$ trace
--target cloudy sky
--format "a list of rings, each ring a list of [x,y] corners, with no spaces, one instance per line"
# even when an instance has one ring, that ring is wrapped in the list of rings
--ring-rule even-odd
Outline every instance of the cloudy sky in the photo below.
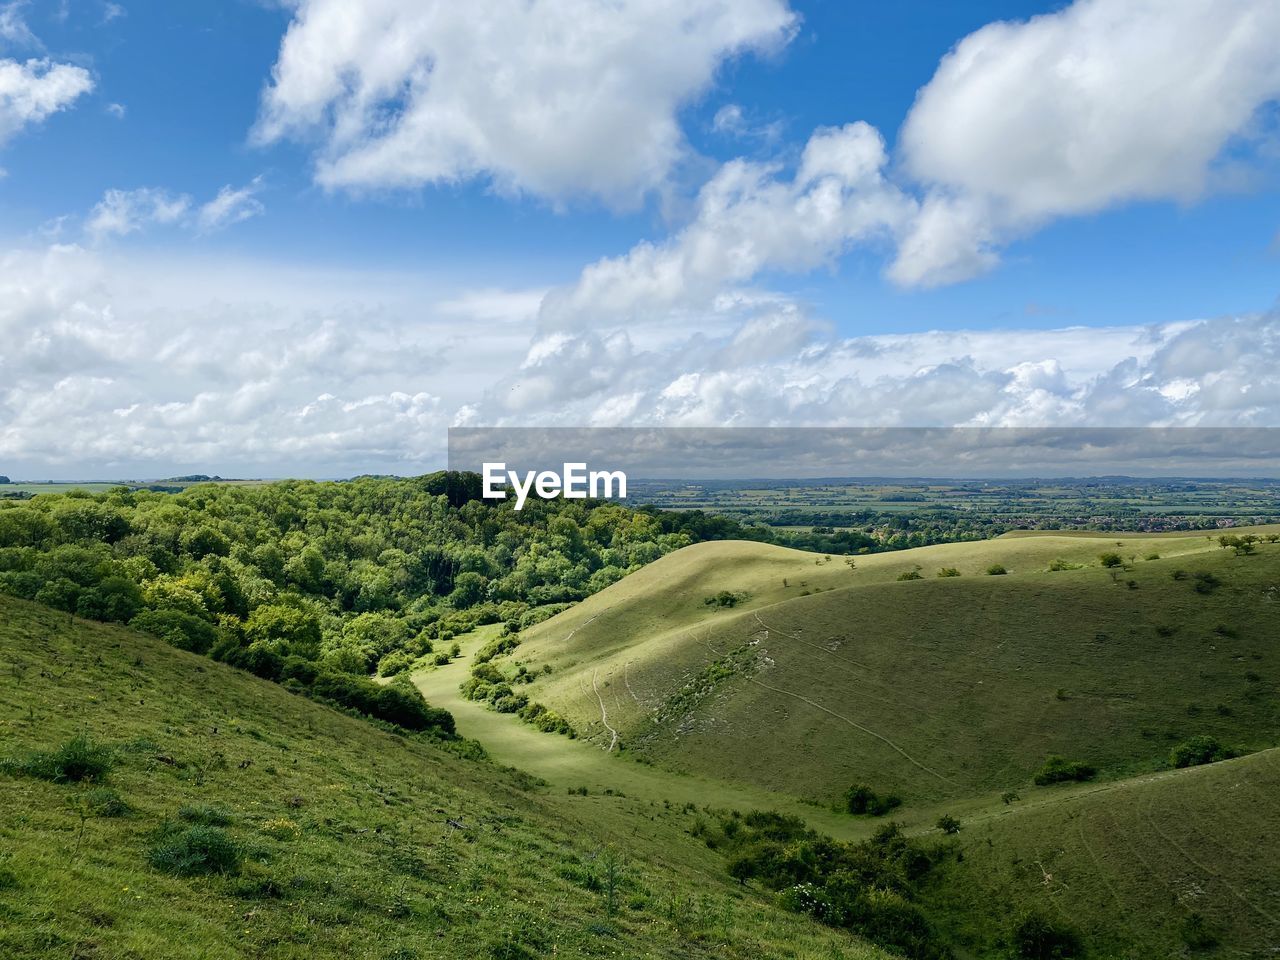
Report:
[[[23,478],[146,478],[191,471],[262,476],[416,472],[442,465],[449,425],[1280,426],[1280,5],[1273,0],[1123,0],[848,3],[826,0],[266,0],[173,3],[169,0],[0,0],[0,473]]]

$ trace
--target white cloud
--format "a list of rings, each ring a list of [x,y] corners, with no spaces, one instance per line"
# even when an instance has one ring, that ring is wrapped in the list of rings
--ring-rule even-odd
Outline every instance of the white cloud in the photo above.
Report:
[[[83,226],[86,234],[94,243],[135,233],[153,224],[185,227],[201,235],[211,233],[262,214],[266,209],[256,195],[262,190],[261,177],[256,177],[248,184],[239,188],[225,185],[212,200],[197,206],[189,195],[173,193],[162,188],[146,187],[133,190],[109,189],[90,213]]]
[[[1274,314],[1147,326],[1048,330],[942,331],[832,339],[795,310],[751,318],[742,327],[717,338],[697,333],[642,349],[624,332],[549,333],[537,337],[521,365],[487,391],[483,402],[470,402],[462,419],[468,425],[891,426],[1280,426],[1280,317]]]
[[[16,0],[0,6],[0,40],[19,47],[30,48],[37,48],[41,46],[40,42],[31,31],[22,15],[22,10],[25,5],[25,0]]]
[[[263,474],[341,475],[368,470],[411,472],[434,468],[442,462],[446,426],[468,390],[519,362],[527,332],[514,336],[499,323],[474,336],[482,321],[464,313],[471,294],[413,277],[208,259],[163,258],[141,251],[118,257],[68,244],[0,253],[0,405],[0,456],[12,474],[142,476],[195,470]],[[447,312],[432,305],[441,299],[454,303]]]
[[[148,224],[173,224],[183,219],[191,208],[191,198],[186,195],[175,195],[157,188],[142,188],[129,191],[114,189],[107,190],[102,200],[92,209],[84,228],[90,237],[98,241],[114,236],[124,236],[138,231]]]
[[[641,243],[622,257],[601,260],[585,268],[575,285],[549,293],[539,316],[545,328],[570,328],[676,317],[714,305],[732,286],[748,282],[765,269],[807,271],[832,261],[855,243],[891,237],[913,214],[914,202],[886,181],[882,172],[887,159],[882,138],[864,122],[816,131],[806,145],[794,176],[785,180],[778,165],[738,160],[726,163],[700,193],[692,223],[662,244]]]
[[[255,196],[262,188],[261,177],[257,177],[244,187],[234,188],[229,185],[223,187],[214,199],[200,207],[196,216],[196,226],[199,233],[209,233],[260,215],[265,211],[264,205]]]
[[[524,425],[1114,425],[1280,426],[1280,318],[1277,314],[1132,327],[930,332],[841,338],[784,299],[746,298],[711,325],[695,324],[657,336],[620,329],[533,331],[536,291],[467,290],[431,279],[235,261],[164,259],[143,251],[119,257],[65,245],[0,256],[0,454],[11,475],[144,476],[176,472],[336,475],[367,471],[415,472],[440,466],[449,423]]]
[[[108,104],[105,108],[108,114],[117,119],[124,119],[127,113],[127,108],[122,104],[113,102]]]
[[[932,191],[912,232],[907,235],[890,275],[904,284],[951,282],[978,273],[995,263],[994,246],[1055,217],[1085,214],[1137,200],[1193,201],[1214,188],[1225,166],[1224,154],[1247,152],[1260,109],[1280,96],[1280,5],[1271,0],[1079,0],[1065,9],[1023,22],[993,22],[965,38],[941,62],[932,80],[919,93],[902,131],[900,145],[905,171]]]
[[[798,23],[784,0],[493,0],[460,4],[442,0],[373,0],[355,6],[343,0],[301,0],[281,47],[255,135],[264,143],[288,136],[320,136],[316,180],[327,187],[409,187],[486,177],[501,191],[532,193],[558,202],[584,195],[627,206],[663,181],[687,150],[676,112],[710,86],[718,66],[730,57],[785,45]]]
[[[10,59],[0,59],[0,146],[23,128],[43,121],[53,114],[68,107],[77,99],[93,89],[93,81],[88,71],[81,67],[34,59],[21,62]]]
[[[720,108],[713,117],[712,124],[712,130],[718,133],[731,134],[739,134],[745,127],[745,119],[742,107],[734,102]]]

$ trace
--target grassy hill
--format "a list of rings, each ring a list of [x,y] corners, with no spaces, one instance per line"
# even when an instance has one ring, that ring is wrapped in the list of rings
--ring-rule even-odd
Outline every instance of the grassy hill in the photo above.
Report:
[[[1276,591],[1280,582],[1280,546],[1264,542],[1252,556],[1237,556],[1203,536],[1124,538],[1096,536],[1022,536],[858,558],[855,570],[835,560],[751,543],[710,543],[678,551],[525,634],[513,657],[542,677],[528,688],[530,697],[553,708],[603,747],[617,738],[628,752],[667,767],[747,783],[829,804],[853,782],[866,782],[924,806],[1023,787],[1048,755],[1060,754],[1099,766],[1104,779],[1130,775],[1163,765],[1173,744],[1193,735],[1210,734],[1248,750],[1274,745],[1280,737]],[[1098,559],[1105,551],[1123,554],[1127,568],[1104,569]],[[742,598],[729,608],[705,603],[721,590]],[[984,572],[998,562],[1009,572],[997,577]],[[919,580],[898,581],[918,568]],[[960,576],[935,576],[948,567]]]
[[[999,926],[974,920],[989,916],[991,903],[1032,905],[1088,934],[1093,957],[1204,955],[1223,958],[1273,956],[1280,942],[1280,823],[1280,749],[1205,766],[1159,773],[1101,787],[1080,788],[1039,802],[1015,803],[962,829],[957,840],[963,858],[935,888],[934,916],[942,916],[954,940],[980,956],[999,949]]]
[[[468,750],[384,731],[264,681],[130,631],[80,620],[21,600],[0,597],[0,955],[6,958],[388,958],[474,957],[509,960],[537,957],[876,958],[884,955],[848,936],[777,908],[769,894],[729,882],[719,857],[686,834],[690,814],[651,799],[553,792],[526,775],[463,756]],[[87,770],[109,752],[101,782],[51,782],[57,753],[80,736],[88,737]]]

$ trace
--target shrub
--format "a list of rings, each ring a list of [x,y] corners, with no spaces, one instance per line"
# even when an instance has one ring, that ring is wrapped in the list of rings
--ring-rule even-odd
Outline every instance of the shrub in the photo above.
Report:
[[[721,608],[731,608],[749,599],[749,594],[741,591],[737,592],[722,590],[715,594],[704,598],[705,605]]]
[[[233,818],[230,812],[220,808],[205,804],[185,805],[178,810],[178,818],[185,822],[205,826],[221,827],[230,826]]]
[[[1221,585],[1221,581],[1214,574],[1202,571],[1194,574],[1194,588],[1196,592],[1204,594],[1209,594],[1213,592]]]
[[[1047,785],[1066,782],[1081,782],[1093,779],[1097,772],[1094,766],[1078,761],[1069,761],[1060,756],[1055,755],[1048,757],[1040,771],[1035,774],[1034,781],[1037,785]]]
[[[898,582],[914,581],[923,579],[920,573],[914,569],[910,571],[906,571],[898,575],[897,580]]]
[[[1081,564],[1073,563],[1062,558],[1055,558],[1049,565],[1048,570],[1051,572],[1056,572],[1081,569]]]
[[[26,775],[58,783],[81,782],[101,782],[114,766],[114,754],[108,747],[94,742],[86,734],[80,734],[65,742],[52,752],[36,752],[16,764],[17,769]]]
[[[1170,756],[1170,763],[1176,768],[1184,768],[1217,762],[1238,756],[1238,751],[1224,746],[1211,736],[1199,735],[1190,738],[1175,747]]]
[[[1067,960],[1081,955],[1083,947],[1078,934],[1072,929],[1037,912],[1033,911],[1023,915],[1014,925],[1011,938],[1014,955],[1025,960]]]
[[[951,815],[947,814],[940,817],[936,822],[936,826],[948,835],[953,835],[958,833],[961,829],[961,823],[958,819]]]
[[[936,576],[943,578],[961,577],[960,571],[956,568],[952,567],[940,568]]]
[[[292,840],[298,838],[302,832],[298,823],[288,818],[281,817],[265,820],[261,826],[262,832],[278,840]]]
[[[415,688],[401,677],[384,687],[365,678],[333,672],[321,672],[311,688],[314,695],[342,706],[411,730],[435,729],[448,735],[455,734],[454,718],[447,710],[430,707]]]
[[[985,574],[992,576],[1000,576],[1007,575],[1008,571],[1002,564],[996,563],[988,567]]]
[[[87,793],[85,799],[89,809],[97,816],[105,818],[114,818],[124,816],[130,812],[130,807],[116,791],[102,787],[91,790]]]
[[[1208,950],[1218,945],[1219,941],[1218,933],[1214,925],[1198,912],[1193,912],[1187,916],[1182,925],[1181,931],[1181,937],[1188,948],[1194,951]]]
[[[866,784],[858,784],[849,788],[844,795],[844,807],[848,813],[855,815],[883,816],[901,805],[901,800],[898,796],[890,794],[881,796]]]
[[[104,579],[96,586],[80,593],[77,599],[76,611],[79,616],[106,622],[128,623],[143,605],[142,590],[132,581],[124,577],[112,576]]]
[[[1109,569],[1120,567],[1124,565],[1124,559],[1120,554],[1113,552],[1108,552],[1100,555],[1099,559],[1102,566]]]
[[[378,671],[381,676],[391,677],[401,674],[412,667],[416,659],[409,651],[394,651],[385,655],[379,662]]]
[[[200,654],[208,653],[216,638],[215,627],[199,617],[176,609],[145,610],[137,615],[128,623],[133,628],[159,637],[177,648]]]
[[[151,866],[162,872],[177,876],[193,876],[211,874],[233,874],[239,870],[240,852],[236,843],[223,829],[213,826],[195,825],[182,830],[164,829],[151,849],[148,858]]]
[[[1002,802],[1006,805],[1012,804],[1020,799],[1019,795],[1013,791],[1007,791],[1002,794],[1001,798]]]

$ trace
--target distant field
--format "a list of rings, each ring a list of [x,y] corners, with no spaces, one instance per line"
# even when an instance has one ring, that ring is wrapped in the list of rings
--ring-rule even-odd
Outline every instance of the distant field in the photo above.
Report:
[[[635,481],[628,490],[631,500],[673,509],[705,509],[776,525],[795,526],[818,524],[839,526],[877,515],[901,515],[924,511],[947,511],[1027,522],[1037,518],[1112,519],[1144,517],[1230,518],[1280,518],[1280,480],[1210,480],[1093,478],[1082,480],[948,480],[862,479],[745,481]],[[803,519],[818,513],[820,519]]]
[[[7,495],[22,494],[34,495],[67,493],[75,491],[93,494],[105,493],[116,488],[180,490],[203,483],[215,483],[224,485],[255,486],[275,482],[267,479],[237,479],[181,480],[167,480],[78,481],[64,482],[13,482],[0,485],[0,499]]]

